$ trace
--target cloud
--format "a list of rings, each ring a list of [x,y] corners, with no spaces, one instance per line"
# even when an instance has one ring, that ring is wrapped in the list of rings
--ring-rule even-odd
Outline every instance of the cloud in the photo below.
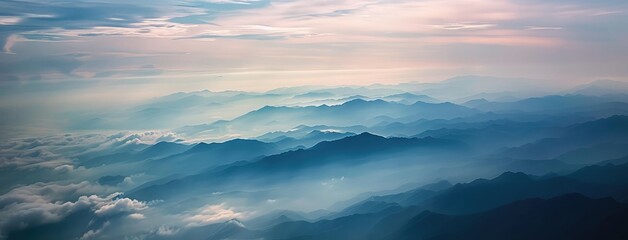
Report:
[[[325,181],[321,182],[321,186],[326,187],[330,189],[331,189],[338,185],[339,184],[343,183],[345,181],[345,177],[343,176],[339,177],[341,178],[335,178],[335,177]]]
[[[180,228],[179,228],[175,226],[170,226],[162,225],[156,230],[156,234],[160,236],[170,236],[174,235],[180,231]]]
[[[41,182],[15,188],[0,196],[0,208],[9,206],[15,204],[26,203],[30,202],[41,203],[63,201],[67,201],[78,198],[87,194],[96,193],[101,193],[109,190],[99,185],[94,185],[84,180],[83,182],[64,185],[53,183],[43,183]]]
[[[30,168],[34,167],[49,168],[53,169],[65,165],[71,165],[71,160],[61,155],[54,153],[47,149],[43,148],[36,148],[38,149],[33,149],[12,151],[7,149],[0,150],[0,168],[13,167],[17,167]]]
[[[113,149],[122,147],[130,145],[145,144],[154,144],[163,141],[176,141],[181,139],[176,133],[169,131],[138,131],[136,132],[123,132],[115,134],[108,136],[106,141],[102,142],[93,150],[96,151],[108,149]]]
[[[103,192],[102,187],[92,185],[87,182],[65,185],[39,183],[25,186],[14,189],[5,194],[0,197],[0,236],[9,232],[34,226],[48,223],[59,222],[69,215],[78,211],[84,210],[88,210],[93,213],[95,217],[113,217],[122,214],[129,214],[137,219],[139,217],[138,212],[148,208],[147,203],[142,202],[132,199],[121,197],[121,193],[110,194],[103,197],[96,195],[81,195],[87,192]],[[74,201],[66,200],[78,195],[80,196]],[[88,235],[96,234],[96,231]]]
[[[0,44],[3,45],[5,51],[10,50],[13,42],[9,41],[8,36],[12,36],[23,33],[53,29],[89,29],[100,26],[127,28],[132,27],[131,24],[143,21],[143,19],[157,16],[157,10],[152,8],[137,4],[113,3],[103,3],[87,1],[74,2],[73,4],[51,4],[46,1],[7,1],[2,3],[4,10],[14,16],[12,19],[1,21],[6,24],[0,24],[0,32],[6,33],[4,38],[1,34]],[[19,17],[19,21],[14,20]]]
[[[97,134],[64,134],[39,137],[10,139],[0,144],[0,168],[17,168],[21,170],[38,169],[48,169],[53,170],[57,173],[68,173],[78,170],[85,170],[85,167],[77,167],[75,160],[90,154],[106,153],[130,146],[143,146],[143,144],[153,144],[164,141],[171,142],[181,140],[181,137],[175,133],[170,131],[138,131],[136,132],[123,132],[111,135]],[[128,183],[132,183],[132,179],[124,179]]]
[[[73,158],[103,141],[106,141],[106,136],[100,136],[92,134],[76,135],[65,134],[42,137],[35,137],[9,140],[0,144],[0,168],[13,167],[18,167],[23,169],[36,168],[43,168],[52,169],[63,172],[68,172],[75,170],[72,159]]]
[[[19,35],[13,34],[12,33],[5,41],[5,45],[4,43],[3,50],[4,52],[9,54],[13,54],[12,50],[13,46],[16,42],[20,40],[20,39]]]
[[[35,76],[45,75],[69,77],[75,77],[75,71],[83,64],[83,60],[79,57],[71,55],[61,54],[63,55],[52,55],[46,56],[28,57],[21,59],[15,59],[10,62],[5,62],[0,65],[0,76],[13,75],[21,76],[24,78],[31,78]],[[8,39],[4,47],[5,52],[12,54],[14,43],[19,41],[23,41],[23,38],[12,34]]]
[[[106,228],[110,225],[110,222],[108,221],[106,222],[105,222],[101,228],[94,230],[95,229],[91,229],[83,234],[80,239],[81,240],[94,239]]]
[[[147,203],[136,200],[127,198],[122,198],[96,204],[95,208],[94,213],[99,216],[110,216],[122,213],[126,213],[135,212],[143,210],[147,208]],[[113,199],[120,194],[114,194],[107,197],[107,199]]]
[[[140,213],[131,213],[133,214],[129,214],[128,217],[132,219],[137,220],[145,219],[145,215],[144,215]]]
[[[429,25],[432,27],[440,29],[451,30],[461,30],[480,29],[484,29],[491,28],[496,26],[495,24],[491,24],[473,23],[450,23],[452,24],[436,25]]]
[[[562,27],[558,27],[542,26],[529,26],[525,28],[527,29],[525,30],[534,30],[532,31],[539,30],[559,30],[563,29]]]
[[[54,167],[54,169],[53,170],[60,173],[69,173],[74,171],[75,169],[75,167],[73,165],[69,164],[65,164],[58,166]],[[82,167],[78,167],[83,170],[86,168]]]
[[[236,218],[245,218],[249,214],[241,212],[238,212],[232,208],[227,207],[225,203],[220,204],[212,205],[207,205],[198,210],[197,212],[189,215],[184,216],[184,221],[188,222],[190,226],[198,226],[221,222]]]
[[[22,20],[22,18],[13,16],[0,16],[0,25],[14,25],[18,23]]]

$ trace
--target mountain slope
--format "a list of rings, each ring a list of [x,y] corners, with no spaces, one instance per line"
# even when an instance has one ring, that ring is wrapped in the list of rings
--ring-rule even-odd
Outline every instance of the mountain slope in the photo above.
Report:
[[[223,135],[231,133],[243,134],[252,137],[269,132],[286,130],[286,126],[315,125],[348,126],[366,124],[372,119],[382,116],[393,118],[406,117],[412,117],[416,119],[437,119],[441,118],[448,119],[469,116],[480,112],[476,110],[451,103],[431,103],[417,102],[410,105],[380,100],[367,101],[360,99],[355,99],[339,105],[327,105],[300,107],[267,106],[248,113],[229,121],[218,121],[210,124],[195,126],[189,126],[176,131],[189,134],[193,132],[208,134],[219,134]]]
[[[620,226],[628,224],[628,206],[617,202],[610,198],[596,199],[590,199],[578,194],[568,194],[547,200],[537,198],[519,201],[482,213],[463,216],[451,216],[430,212],[425,212],[413,218],[392,237],[392,239],[507,239],[619,239],[628,236],[628,229]]]
[[[265,185],[284,182],[287,178],[302,177],[302,173],[313,173],[322,167],[333,165],[337,168],[349,168],[375,161],[388,161],[392,160],[382,156],[407,156],[408,161],[418,162],[431,160],[420,156],[435,156],[457,154],[467,151],[466,144],[456,141],[432,138],[387,138],[367,133],[356,135],[333,141],[324,141],[308,149],[301,149],[264,157],[256,161],[223,166],[218,169],[210,170],[194,175],[171,181],[165,184],[157,185],[135,190],[132,194],[136,197],[154,199],[154,197],[166,198],[187,191],[218,191],[232,183],[258,185]]]

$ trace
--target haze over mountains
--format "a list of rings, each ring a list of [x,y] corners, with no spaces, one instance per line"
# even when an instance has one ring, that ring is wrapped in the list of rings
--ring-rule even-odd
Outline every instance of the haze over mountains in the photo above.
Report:
[[[14,138],[2,143],[0,156],[0,239],[462,239],[628,239],[628,83],[605,80],[567,89],[561,89],[530,80],[472,76],[464,76],[437,83],[409,83],[394,85],[283,88],[261,93],[237,91],[216,92],[206,91],[175,93],[116,111],[90,112],[72,112],[62,126],[67,134]]]

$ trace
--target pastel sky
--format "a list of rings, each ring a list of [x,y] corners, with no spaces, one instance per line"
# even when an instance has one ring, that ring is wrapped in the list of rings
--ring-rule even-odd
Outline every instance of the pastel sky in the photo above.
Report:
[[[424,0],[420,1],[390,0],[180,0],[176,1],[156,0],[3,0],[0,4],[0,81],[3,95],[64,91],[73,96],[98,95],[106,90],[117,93],[133,90],[137,98],[176,90],[221,89],[263,90],[283,86],[322,84],[362,84],[441,80],[449,77],[468,74],[535,78],[569,84],[586,82],[598,79],[625,79],[628,74],[628,2],[620,0],[553,0]]]

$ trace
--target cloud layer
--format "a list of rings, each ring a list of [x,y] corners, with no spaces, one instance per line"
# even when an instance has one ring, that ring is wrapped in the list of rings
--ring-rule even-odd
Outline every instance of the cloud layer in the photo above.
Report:
[[[130,217],[134,218],[138,218],[139,212],[147,208],[147,204],[133,199],[120,197],[121,193],[110,194],[105,196],[91,195],[81,195],[96,192],[104,192],[100,186],[89,184],[87,181],[82,183],[65,185],[39,183],[16,188],[5,194],[0,197],[0,236],[8,232],[23,229],[29,227],[61,221],[70,214],[83,210],[90,210],[95,216],[102,217],[109,217],[122,214],[131,214]],[[76,200],[67,200],[73,198]],[[87,235],[93,235],[93,233]]]

